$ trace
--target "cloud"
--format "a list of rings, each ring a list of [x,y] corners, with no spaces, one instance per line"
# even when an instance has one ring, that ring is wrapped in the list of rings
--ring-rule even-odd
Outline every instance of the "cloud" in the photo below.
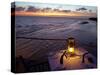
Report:
[[[67,10],[66,8],[66,10],[62,10],[58,8],[53,9],[53,8],[48,7],[44,8],[38,8],[34,6],[29,6],[25,7],[19,6],[13,6],[16,7],[15,11],[19,11],[32,12],[39,12],[37,11],[44,12],[50,12],[48,11],[53,12],[62,12],[66,13],[71,12],[71,10]]]
[[[29,6],[26,11],[32,12],[36,12],[40,10],[40,9],[33,6]]]
[[[88,8],[83,7],[81,8],[76,9],[76,11],[86,11],[87,9]]]
[[[53,9],[48,7],[46,8],[44,8],[40,11],[46,12],[47,11],[51,11]]]
[[[71,10],[63,10],[61,11],[66,13],[68,12],[71,12]]]
[[[52,11],[62,12],[67,13],[72,11],[70,10],[65,10],[55,9]]]
[[[16,7],[15,10],[18,11],[24,11],[25,8],[23,7]]]
[[[56,9],[48,8],[49,7],[41,9],[41,11],[46,12],[50,11],[59,12],[65,12],[63,13],[71,12],[71,10],[62,10],[55,8]]]
[[[57,9],[53,9],[53,11],[58,11],[58,12],[62,10]]]
[[[33,6],[31,6],[23,7],[19,6],[15,8],[15,11],[22,11],[31,12],[35,12],[41,10]]]

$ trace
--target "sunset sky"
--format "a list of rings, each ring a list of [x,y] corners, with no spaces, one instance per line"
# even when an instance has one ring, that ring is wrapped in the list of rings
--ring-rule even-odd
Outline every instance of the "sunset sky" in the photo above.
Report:
[[[25,2],[16,2],[15,5],[16,10],[15,8],[15,15],[26,16],[65,16],[63,17],[68,16],[96,16],[97,14],[96,15],[97,11],[97,8],[93,6],[88,6],[74,5],[70,5],[64,4],[66,5],[62,4],[55,4],[43,3],[39,3]],[[14,8],[14,2],[12,5],[12,8]],[[14,12],[12,13],[13,15],[14,13]]]

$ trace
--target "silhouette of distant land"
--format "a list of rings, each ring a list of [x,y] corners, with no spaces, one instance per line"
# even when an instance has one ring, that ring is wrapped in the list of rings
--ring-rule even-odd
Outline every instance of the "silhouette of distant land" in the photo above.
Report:
[[[97,18],[91,17],[92,18],[88,18],[90,19],[88,20],[97,21]]]

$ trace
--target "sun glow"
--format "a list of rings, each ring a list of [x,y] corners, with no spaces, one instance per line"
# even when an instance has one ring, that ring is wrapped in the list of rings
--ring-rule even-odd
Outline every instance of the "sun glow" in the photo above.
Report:
[[[78,12],[70,12],[66,13],[62,12],[40,12],[42,11],[38,12],[33,12],[19,11],[14,11],[16,12],[11,14],[13,15],[20,16],[49,16],[53,17],[51,16],[58,17],[65,17],[69,16],[67,17],[77,16],[75,17],[80,16],[90,16],[95,14],[84,13]]]

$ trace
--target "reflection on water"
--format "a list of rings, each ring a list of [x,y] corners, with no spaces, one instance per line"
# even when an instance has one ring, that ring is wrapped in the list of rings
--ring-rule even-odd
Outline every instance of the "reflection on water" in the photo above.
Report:
[[[65,39],[71,36],[72,37],[74,37],[77,42],[78,46],[85,47],[83,48],[91,49],[92,53],[95,53],[96,55],[96,49],[97,49],[96,45],[97,41],[97,28],[96,24],[97,25],[96,21],[92,21],[87,18],[77,18],[73,17],[75,18],[58,17],[36,17],[20,16],[16,16],[15,25],[16,23],[16,36],[19,37],[31,37],[38,38],[55,39]],[[19,46],[24,46],[22,47],[21,48],[22,48],[25,50],[31,51],[29,53],[33,51],[35,49],[37,48],[37,51],[40,51],[40,49],[38,49],[38,47],[35,48],[34,43],[39,46],[40,45],[41,49],[45,50],[49,49],[48,50],[59,49],[63,48],[61,47],[66,48],[64,47],[66,43],[65,42],[67,41],[60,42],[54,41],[56,42],[52,41],[41,41],[42,43],[40,44],[40,42],[34,42],[34,39],[32,43],[32,41],[27,44],[23,45],[25,46],[21,45]],[[23,41],[20,39],[20,42],[16,42],[18,43],[16,44],[18,45],[22,42],[21,41],[24,42],[25,40],[24,38],[24,41]],[[21,49],[17,46],[18,47],[18,54],[19,53]],[[44,45],[41,44],[45,43],[44,44]],[[42,47],[44,46],[45,48]],[[51,48],[48,47],[50,46]],[[18,40],[17,38],[17,41],[18,41]],[[23,52],[22,54],[24,54]],[[31,43],[33,44],[30,44]]]

